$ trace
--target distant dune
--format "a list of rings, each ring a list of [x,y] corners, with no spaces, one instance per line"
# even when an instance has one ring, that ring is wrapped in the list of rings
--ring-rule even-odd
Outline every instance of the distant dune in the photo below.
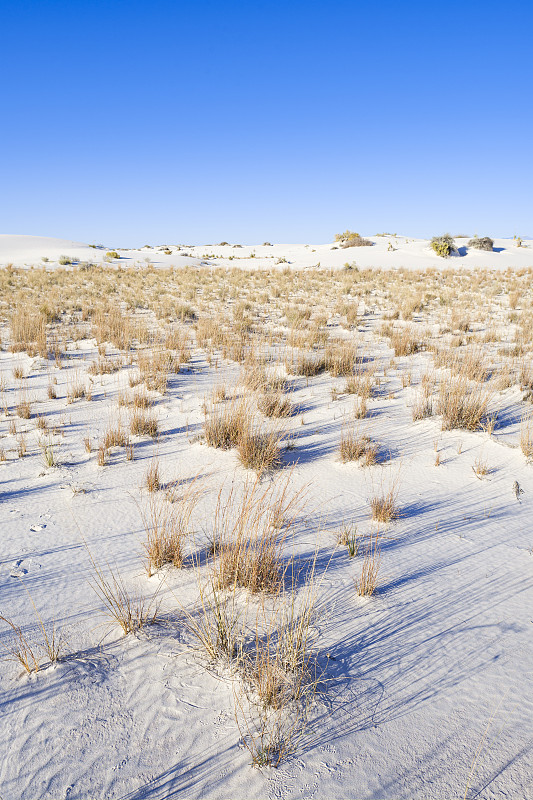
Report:
[[[45,237],[2,234],[0,238],[0,266],[12,265],[19,267],[58,266],[61,256],[66,256],[77,262],[107,263],[114,265],[143,267],[149,264],[159,267],[179,267],[187,264],[238,267],[248,269],[276,267],[302,269],[318,266],[329,269],[340,269],[346,264],[383,269],[423,269],[434,267],[484,268],[501,270],[533,267],[533,242],[525,240],[519,248],[513,239],[495,239],[493,252],[478,250],[468,247],[468,238],[455,239],[457,252],[447,259],[438,256],[429,246],[429,240],[398,236],[384,236],[368,237],[373,246],[341,248],[334,242],[317,245],[300,244],[240,245],[233,244],[185,246],[173,245],[114,250],[121,258],[109,257],[107,248],[68,240]]]

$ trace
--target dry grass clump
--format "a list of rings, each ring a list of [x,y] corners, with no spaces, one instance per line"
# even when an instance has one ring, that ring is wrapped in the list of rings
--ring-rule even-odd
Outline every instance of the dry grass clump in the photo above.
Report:
[[[135,408],[130,418],[130,434],[138,436],[149,436],[153,439],[156,439],[158,435],[158,420],[154,413],[147,413],[143,408]]]
[[[140,374],[148,389],[159,392],[161,394],[165,394],[168,387],[169,376],[171,372],[175,372],[179,370],[179,364],[171,351],[165,349],[161,349],[150,352],[146,352],[139,355],[138,366]]]
[[[107,615],[119,625],[125,635],[142,630],[145,625],[153,624],[156,620],[159,610],[157,599],[157,592],[149,599],[139,592],[130,593],[118,571],[107,564],[107,575],[96,561],[86,545],[87,551],[92,565],[93,575],[89,583],[91,587],[103,603]]]
[[[483,477],[490,474],[491,470],[486,461],[479,457],[475,459],[472,468],[475,474],[479,477]]]
[[[412,328],[407,327],[402,330],[395,328],[391,337],[391,346],[394,350],[396,357],[413,355],[422,349],[422,345]]]
[[[365,551],[362,565],[360,578],[356,580],[356,588],[358,596],[371,596],[375,593],[378,582],[378,576],[382,561],[381,552],[381,543],[379,539],[379,530],[375,534],[371,534]]]
[[[31,402],[25,399],[21,399],[16,407],[16,412],[19,417],[23,419],[31,419]]]
[[[357,347],[354,342],[344,341],[330,344],[326,350],[325,358],[327,369],[333,377],[344,376],[344,377],[352,375],[355,371],[357,363]]]
[[[158,491],[161,487],[160,473],[159,466],[159,461],[153,458],[145,474],[144,484],[150,493]]]
[[[533,420],[532,415],[528,414],[523,416],[521,421],[520,436],[520,447],[527,460],[533,460]]]
[[[370,399],[373,394],[374,377],[373,373],[373,369],[368,369],[358,368],[355,375],[350,376],[347,380],[344,391],[349,394],[356,394],[366,400]]]
[[[337,538],[337,544],[347,548],[349,557],[352,558],[357,556],[360,548],[362,537],[357,534],[357,528],[356,524],[350,525],[345,524],[338,533]]]
[[[259,429],[254,429],[252,426],[243,430],[239,438],[237,445],[237,452],[242,465],[247,468],[255,470],[259,474],[279,467],[282,462],[280,451],[281,434],[275,430],[263,431]]]
[[[36,645],[23,633],[22,629],[11,620],[0,614],[0,620],[6,623],[14,633],[14,640],[7,644],[6,649],[9,657],[16,661],[29,673],[39,671],[43,666],[39,653],[43,653],[48,660],[48,664],[54,664],[60,660],[64,650],[64,641],[61,633],[57,631],[55,623],[46,626],[28,590],[24,587],[30,599],[38,626],[40,640]]]
[[[128,434],[124,430],[119,422],[115,427],[109,427],[105,433],[102,444],[106,451],[114,447],[125,447],[129,442]]]
[[[327,361],[324,356],[300,354],[296,360],[287,361],[285,365],[288,373],[295,375],[301,375],[305,377],[314,377],[326,371],[328,367]]]
[[[222,449],[230,449],[237,446],[244,432],[250,428],[252,416],[249,399],[245,398],[234,398],[224,405],[217,406],[213,403],[209,406],[205,403],[204,408],[205,419],[204,424],[204,433],[206,442],[209,446]]]
[[[368,436],[360,434],[357,430],[344,430],[341,434],[341,438],[339,451],[341,461],[344,463],[351,461],[361,460],[364,466],[371,466],[377,464],[379,459],[379,445],[372,441]]]
[[[294,412],[294,407],[288,398],[284,396],[283,391],[269,391],[262,394],[259,398],[257,404],[260,411],[267,417],[273,417],[282,418],[291,416]]]
[[[400,517],[400,509],[397,504],[397,495],[395,489],[393,488],[386,492],[373,497],[370,502],[372,519],[381,522],[390,522],[396,520]]]
[[[258,478],[254,483],[246,485],[239,499],[233,487],[226,499],[220,491],[214,518],[212,538],[214,545],[214,567],[215,583],[218,588],[223,588],[240,586],[252,592],[264,591],[275,594],[282,588],[286,565],[283,560],[283,547],[300,505],[301,493],[289,496],[287,481],[279,490],[275,485],[262,490]],[[282,524],[273,524],[281,515],[283,519]]]
[[[459,375],[455,377],[449,377],[442,380],[439,388],[438,413],[442,415],[442,430],[449,430],[459,428],[473,431],[482,428],[487,418],[487,411],[491,396],[490,390],[478,383],[472,384],[465,375]]]
[[[184,561],[184,544],[187,537],[190,533],[190,520],[199,498],[199,492],[194,481],[184,492],[181,496],[173,498],[171,503],[163,494],[150,494],[147,506],[140,509],[146,535],[144,546],[146,554],[146,569],[149,577],[167,563],[177,568],[181,568]]]
[[[88,374],[93,375],[112,374],[119,371],[123,365],[121,359],[116,358],[114,359],[100,356],[97,361],[92,363],[87,370]]]
[[[432,399],[424,394],[422,394],[416,401],[412,407],[412,417],[413,421],[417,421],[424,419],[433,415],[433,404]]]
[[[100,306],[96,311],[94,315],[94,327],[93,334],[99,344],[107,342],[112,344],[120,350],[129,350],[133,340],[133,328],[132,321],[126,316],[121,311],[117,306],[108,305],[110,306]]]
[[[42,357],[47,357],[47,348],[46,327],[47,319],[45,314],[25,306],[18,306],[12,314],[10,319],[11,339],[10,350],[13,352],[26,351],[31,357],[37,353]]]

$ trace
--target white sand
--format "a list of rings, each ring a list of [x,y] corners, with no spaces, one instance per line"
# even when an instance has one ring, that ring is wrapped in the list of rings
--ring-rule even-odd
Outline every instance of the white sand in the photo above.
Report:
[[[336,248],[336,244],[308,245],[302,244],[248,245],[237,248],[232,245],[221,246],[205,245],[191,247],[170,245],[171,254],[167,255],[161,247],[134,249],[118,249],[121,266],[146,266],[147,260],[155,266],[165,267],[204,263],[244,268],[271,268],[275,266],[301,269],[319,264],[323,268],[340,269],[346,263],[356,263],[359,267],[420,269],[450,267],[454,268],[517,269],[533,267],[533,242],[525,239],[521,248],[511,239],[494,239],[494,252],[481,251],[466,247],[469,239],[456,239],[458,252],[448,259],[441,258],[430,249],[428,240],[410,238],[403,236],[380,237],[367,237],[375,244],[371,247]],[[54,267],[61,254],[98,264],[105,262],[107,248],[94,248],[81,243],[44,237],[4,235],[0,235],[0,265],[11,263],[15,266],[43,266],[42,256],[48,258],[47,267]],[[281,264],[276,263],[285,258]]]
[[[441,430],[438,417],[413,423],[410,412],[416,389],[402,386],[399,370],[388,372],[387,392],[370,401],[370,432],[393,457],[386,466],[366,469],[339,461],[337,452],[343,421],[354,405],[348,394],[333,402],[330,388],[344,386],[343,378],[294,379],[291,400],[304,406],[303,424],[295,417],[296,450],[285,453],[294,488],[309,487],[307,514],[296,527],[294,553],[310,557],[319,541],[319,572],[331,561],[321,583],[320,649],[329,653],[328,694],[318,702],[298,752],[277,769],[253,770],[234,721],[232,683],[205,670],[190,650],[183,626],[167,624],[127,638],[104,620],[101,604],[88,586],[91,571],[82,536],[99,562],[116,564],[127,581],[152,592],[160,578],[146,578],[141,562],[143,531],[136,500],[150,457],[158,455],[164,480],[202,475],[208,489],[196,523],[199,543],[208,529],[218,486],[249,477],[232,451],[220,452],[194,440],[202,429],[204,395],[222,378],[233,384],[241,370],[228,362],[216,373],[196,351],[192,367],[173,377],[168,393],[156,405],[161,431],[159,443],[141,438],[132,463],[118,449],[104,469],[83,449],[84,436],[99,437],[118,414],[117,392],[127,385],[128,369],[94,379],[93,400],[66,404],[65,396],[74,372],[85,382],[85,369],[97,356],[94,340],[86,340],[61,370],[25,355],[0,350],[0,378],[5,377],[7,404],[12,407],[18,397],[12,367],[23,365],[29,392],[39,413],[50,415],[65,429],[56,449],[59,467],[43,467],[34,420],[18,421],[19,431],[27,430],[28,456],[17,459],[7,417],[0,409],[0,442],[9,452],[0,466],[0,610],[30,633],[38,633],[26,586],[45,621],[55,620],[66,631],[69,659],[28,678],[13,662],[3,662],[0,674],[0,797],[4,800],[130,800],[170,798],[355,798],[452,799],[463,797],[478,745],[483,749],[471,779],[470,798],[522,800],[533,797],[533,536],[532,532],[533,472],[520,451],[518,420],[493,435]],[[533,266],[533,250],[498,241],[501,253],[470,253],[444,262],[427,250],[427,242],[401,239],[396,253],[386,253],[387,239],[373,247],[333,251],[330,246],[219,247],[187,248],[194,260],[240,267],[272,266],[271,254],[299,268],[314,265],[337,268],[347,261],[366,267],[484,266],[504,269]],[[403,517],[386,528],[379,593],[363,602],[353,591],[357,565],[342,548],[334,551],[336,532],[344,521],[356,522],[360,532],[369,532],[368,500],[380,486],[397,477]],[[0,238],[0,262],[31,266],[44,254],[53,261],[62,253],[98,262],[104,253],[77,243],[33,237]],[[164,608],[176,610],[174,592],[185,605],[194,601],[196,585],[192,568],[165,571]],[[141,263],[146,252],[155,264],[180,264],[180,257],[154,251],[124,251],[124,261]],[[497,400],[508,409],[517,409],[521,394],[515,385]],[[480,481],[471,469],[477,456],[490,463],[492,473]],[[424,352],[409,359],[414,376],[423,372],[430,356]],[[49,371],[57,380],[57,400],[45,399]],[[442,465],[435,467],[434,440],[439,439]],[[514,480],[524,489],[521,503],[512,491]],[[244,257],[254,251],[257,259],[227,261],[227,255]],[[388,364],[391,353],[385,346],[378,355]],[[8,629],[2,622],[0,643],[8,641]],[[224,254],[223,260],[202,259],[206,255]],[[369,332],[361,325],[362,342]]]

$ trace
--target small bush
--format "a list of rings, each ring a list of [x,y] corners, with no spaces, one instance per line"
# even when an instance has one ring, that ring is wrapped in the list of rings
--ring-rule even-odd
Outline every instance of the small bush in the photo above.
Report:
[[[120,255],[118,254],[116,250],[111,250],[106,252],[106,257],[109,258],[116,259],[120,259]]]
[[[446,258],[450,256],[456,249],[454,240],[450,234],[443,234],[445,235],[433,237],[430,243],[430,246],[438,256]]]
[[[468,241],[468,247],[480,250],[488,251],[492,251],[494,246],[494,241],[489,237],[483,237],[479,238],[475,237]]]
[[[58,260],[59,265],[69,265],[73,263],[73,261],[71,257],[64,255],[60,255],[60,256]]]
[[[339,242],[341,248],[346,249],[344,248],[363,246],[373,246],[373,241],[364,238],[358,233],[347,230],[343,233],[335,235],[335,241]]]

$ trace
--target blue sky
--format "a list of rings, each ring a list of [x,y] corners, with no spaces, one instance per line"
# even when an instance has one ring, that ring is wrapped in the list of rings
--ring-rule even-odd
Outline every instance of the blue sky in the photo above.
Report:
[[[531,2],[299,2],[231,2],[163,0],[67,0],[0,0],[2,43],[0,50],[1,120],[0,233],[48,235],[124,247],[148,243],[283,242],[323,242],[347,227],[369,236],[382,230],[426,237],[444,232],[502,236],[533,235],[533,63],[531,52],[533,9]]]

